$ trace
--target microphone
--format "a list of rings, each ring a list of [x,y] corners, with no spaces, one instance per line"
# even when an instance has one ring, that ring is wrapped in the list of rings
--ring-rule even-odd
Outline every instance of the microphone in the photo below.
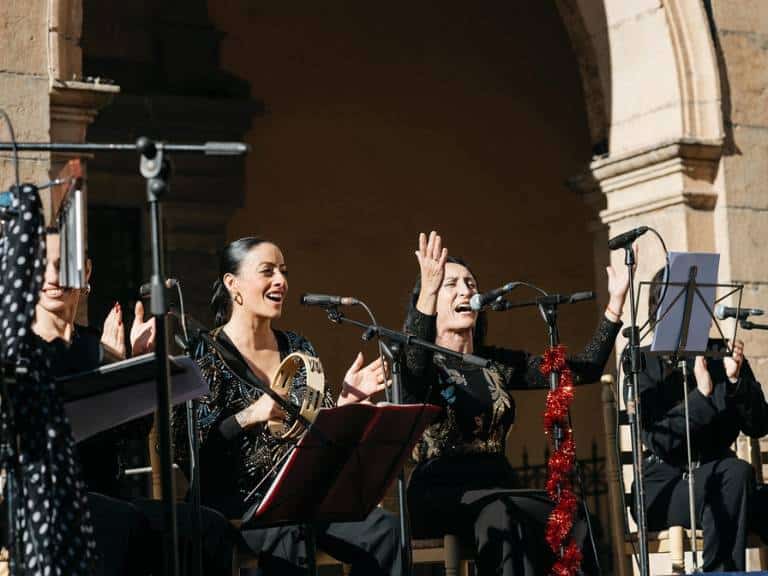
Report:
[[[593,300],[595,297],[595,293],[591,291],[584,291],[566,295],[556,294],[552,294],[539,297],[534,300],[530,300],[521,302],[511,302],[504,300],[498,301],[494,301],[491,306],[491,310],[501,312],[516,308],[529,307],[527,306],[548,305],[573,304],[584,301]]]
[[[571,304],[576,303],[583,301],[587,301],[595,299],[595,293],[592,291],[583,291],[574,293],[566,297],[567,298],[566,302]]]
[[[487,305],[492,303],[502,296],[510,292],[518,286],[521,282],[510,282],[496,289],[483,293],[474,294],[470,299],[470,308],[474,311],[480,311]]]
[[[152,283],[145,283],[140,286],[139,291],[140,297],[144,298],[150,295]],[[178,280],[174,278],[168,278],[165,282],[165,287],[169,289],[178,286]]]
[[[301,296],[300,303],[305,306],[315,306],[326,307],[342,305],[343,306],[350,306],[359,305],[360,301],[352,297],[346,297],[331,295],[308,293],[306,293]]]
[[[641,226],[618,235],[608,241],[608,247],[611,251],[626,247],[630,245],[640,236],[644,234],[649,230],[649,226]]]
[[[749,316],[759,316],[764,314],[763,309],[753,308],[742,308],[730,307],[720,304],[715,308],[715,315],[719,320],[723,320],[727,318],[736,318],[740,320],[746,319]]]

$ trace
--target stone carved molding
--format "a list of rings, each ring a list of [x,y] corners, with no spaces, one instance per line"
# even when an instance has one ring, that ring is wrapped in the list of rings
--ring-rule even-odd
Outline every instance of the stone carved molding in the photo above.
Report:
[[[586,202],[598,208],[600,221],[604,225],[682,204],[697,210],[713,210],[718,199],[713,187],[723,149],[723,140],[708,140],[682,139],[662,142],[654,146],[616,156],[596,159],[584,173],[569,180],[569,187],[583,195]]]

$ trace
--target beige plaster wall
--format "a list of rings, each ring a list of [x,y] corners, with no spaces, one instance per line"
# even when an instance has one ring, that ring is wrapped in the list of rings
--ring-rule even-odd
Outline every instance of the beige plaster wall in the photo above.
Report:
[[[5,40],[0,55],[0,105],[10,117],[18,140],[44,141],[48,139],[50,125],[47,44],[47,0],[14,1],[0,3],[0,33]],[[50,155],[41,153],[23,153],[20,165],[20,177],[22,181],[47,181]],[[0,189],[5,189],[14,183],[14,175],[8,155],[3,153],[0,157]],[[8,132],[4,125],[0,128],[1,140],[9,141]]]

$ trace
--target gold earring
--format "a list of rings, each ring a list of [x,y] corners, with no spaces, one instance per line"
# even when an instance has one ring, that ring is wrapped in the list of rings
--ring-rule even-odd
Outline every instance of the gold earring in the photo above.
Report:
[[[85,295],[89,295],[91,292],[91,285],[88,283],[87,283],[85,288],[81,289],[81,293]]]
[[[241,305],[243,304],[243,299],[241,293],[236,293],[233,299],[236,304]]]

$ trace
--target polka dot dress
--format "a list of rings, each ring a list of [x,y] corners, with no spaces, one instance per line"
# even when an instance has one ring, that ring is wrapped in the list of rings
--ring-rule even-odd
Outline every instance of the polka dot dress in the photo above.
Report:
[[[37,297],[42,287],[45,264],[45,240],[40,200],[35,188],[24,187],[22,194],[14,193],[12,208],[18,216],[6,223],[0,246],[0,362],[26,367],[26,373],[17,373],[17,380],[9,390],[17,439],[18,476],[15,480],[16,531],[20,548],[16,557],[21,559],[20,573],[31,576],[65,575],[69,576],[92,575],[95,571],[95,542],[85,488],[74,453],[74,441],[61,403],[49,374],[49,360],[37,344],[31,329]]]

